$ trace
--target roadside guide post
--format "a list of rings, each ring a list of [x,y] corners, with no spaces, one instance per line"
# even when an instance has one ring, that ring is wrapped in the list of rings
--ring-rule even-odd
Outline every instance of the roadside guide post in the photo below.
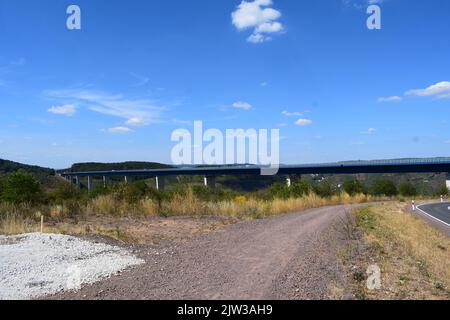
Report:
[[[412,210],[415,211],[416,210],[415,201],[416,200],[412,200]]]

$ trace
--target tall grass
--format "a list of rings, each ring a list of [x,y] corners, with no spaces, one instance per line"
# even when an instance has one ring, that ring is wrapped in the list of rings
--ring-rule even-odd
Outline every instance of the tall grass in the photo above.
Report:
[[[436,281],[444,285],[447,289],[450,288],[450,241],[448,237],[422,220],[405,210],[405,205],[396,203],[380,206],[375,206],[363,209],[357,213],[358,223],[365,231],[367,239],[371,244],[385,254],[386,266],[392,274],[399,273],[409,273],[404,270],[410,270],[409,262],[417,265],[421,271],[427,278],[432,277]],[[397,254],[402,260],[389,261],[388,256]],[[406,257],[411,257],[411,260],[406,260]]]

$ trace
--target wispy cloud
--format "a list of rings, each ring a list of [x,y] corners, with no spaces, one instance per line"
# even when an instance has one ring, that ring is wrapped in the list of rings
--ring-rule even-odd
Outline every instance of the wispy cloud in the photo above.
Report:
[[[131,128],[119,126],[118,127],[114,127],[105,129],[102,130],[105,132],[113,134],[124,134],[132,132]]]
[[[57,106],[53,106],[47,110],[49,112],[54,114],[67,116],[71,117],[72,116],[76,113],[76,106],[71,104],[67,104],[65,105]]]
[[[361,9],[366,7],[370,5],[378,5],[386,1],[387,0],[342,0],[343,5],[349,7],[353,7],[357,9]]]
[[[234,103],[233,102],[232,107],[236,109],[246,110],[250,110],[254,107],[249,103],[244,101],[238,101]]]
[[[239,31],[249,29],[253,29],[253,33],[247,38],[247,41],[253,43],[259,43],[270,40],[272,39],[270,35],[282,32],[284,29],[283,25],[278,20],[281,16],[281,12],[275,9],[271,8],[273,4],[272,0],[256,0],[252,1],[242,1],[235,11],[232,14],[232,23]]]
[[[70,104],[86,108],[89,110],[103,114],[125,119],[125,124],[132,126],[142,126],[154,123],[159,122],[159,117],[164,108],[157,106],[151,101],[147,99],[134,99],[128,98],[121,94],[113,94],[95,91],[82,90],[52,90],[44,92],[45,96],[54,99],[58,99],[66,102],[66,104]]]
[[[304,114],[304,112],[294,112],[284,111],[283,110],[282,115],[289,117],[299,116],[303,116]]]
[[[402,101],[402,97],[398,96],[390,96],[386,97],[382,97],[378,98],[378,102],[380,103],[391,102],[397,102]]]
[[[422,89],[416,89],[410,90],[405,93],[406,96],[430,97],[439,98],[439,99],[446,98],[450,98],[450,82],[448,81],[444,81],[432,85],[426,88]]]
[[[376,133],[377,131],[378,130],[374,128],[370,128],[366,130],[361,132],[360,133],[364,135],[371,135]]]
[[[298,126],[308,126],[312,124],[313,122],[312,120],[308,119],[298,119],[295,124]]]

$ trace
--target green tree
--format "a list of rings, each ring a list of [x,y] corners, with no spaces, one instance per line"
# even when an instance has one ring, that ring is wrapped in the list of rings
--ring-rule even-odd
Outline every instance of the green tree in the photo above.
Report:
[[[58,201],[69,200],[71,200],[79,198],[80,194],[80,193],[76,186],[65,181],[59,181],[53,189],[51,190],[50,195],[51,199]]]
[[[334,193],[334,191],[332,185],[327,181],[322,181],[315,185],[314,188],[314,192],[319,196],[324,198],[331,197]]]
[[[360,181],[355,179],[351,180],[350,178],[343,183],[343,188],[346,193],[352,196],[356,194],[359,194],[364,193],[364,188]]]
[[[416,188],[412,183],[408,182],[402,182],[399,186],[399,191],[400,195],[407,197],[410,197],[417,196],[418,193]]]
[[[270,191],[274,198],[279,198],[286,199],[290,197],[290,189],[287,185],[286,183],[276,182],[278,183],[275,183],[271,186]]]
[[[309,194],[311,187],[309,183],[306,181],[304,180],[300,180],[295,182],[291,185],[290,192],[293,197],[297,197],[298,198],[303,196]]]
[[[392,181],[388,179],[381,178],[374,180],[372,184],[370,189],[370,193],[377,196],[383,196],[381,195],[390,196],[394,196],[398,194],[398,192],[396,186],[393,181]]]
[[[439,197],[442,196],[448,196],[450,192],[446,185],[444,185],[446,184],[442,185],[436,190],[435,195]]]
[[[16,204],[23,203],[36,203],[42,201],[43,193],[40,185],[36,178],[33,175],[20,171],[13,173],[8,175],[2,184],[1,197],[2,200],[8,202]]]

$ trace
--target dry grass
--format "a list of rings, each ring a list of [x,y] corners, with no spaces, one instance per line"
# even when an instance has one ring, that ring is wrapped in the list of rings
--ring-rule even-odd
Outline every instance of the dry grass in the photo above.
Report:
[[[312,194],[300,198],[282,199],[277,199],[270,201],[251,198],[247,199],[244,195],[230,201],[210,202],[198,200],[190,189],[185,195],[179,195],[168,201],[157,202],[151,199],[143,199],[133,203],[119,200],[111,195],[101,195],[83,205],[77,202],[67,202],[62,205],[55,205],[38,208],[34,208],[26,205],[22,206],[14,206],[0,203],[0,234],[14,234],[39,230],[39,219],[41,215],[47,216],[46,220],[65,221],[69,218],[75,221],[84,220],[91,216],[101,215],[119,218],[126,217],[223,217],[234,218],[242,220],[257,219],[279,214],[298,211],[330,205],[360,203],[381,200],[370,196],[358,195],[352,197],[346,194],[325,198]],[[103,233],[102,229],[96,231]],[[114,232],[106,231],[113,234]]]
[[[361,210],[357,215],[359,224],[365,230],[365,240],[370,246],[370,250],[362,252],[359,263],[362,271],[370,264],[378,264],[382,269],[383,291],[369,291],[362,285],[360,289],[366,298],[383,299],[387,298],[398,299],[450,299],[450,239],[446,236],[420,219],[408,212],[404,204],[396,203],[382,206],[375,206]]]

